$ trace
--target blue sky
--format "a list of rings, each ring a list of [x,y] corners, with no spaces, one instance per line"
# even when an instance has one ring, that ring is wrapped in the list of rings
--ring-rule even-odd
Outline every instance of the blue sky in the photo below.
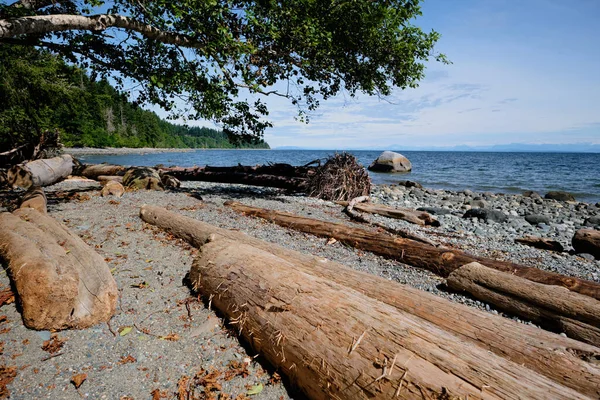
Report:
[[[453,64],[448,66],[437,63],[429,64],[426,78],[417,89],[397,90],[385,101],[365,96],[352,99],[342,94],[322,104],[311,116],[309,125],[294,121],[295,108],[281,98],[266,98],[274,125],[264,136],[272,147],[295,146],[314,148],[353,148],[394,145],[407,146],[439,146],[470,145],[475,146],[514,143],[600,143],[600,0],[425,0],[422,4],[423,15],[416,23],[428,30],[432,28],[443,34],[436,50],[447,55]]]

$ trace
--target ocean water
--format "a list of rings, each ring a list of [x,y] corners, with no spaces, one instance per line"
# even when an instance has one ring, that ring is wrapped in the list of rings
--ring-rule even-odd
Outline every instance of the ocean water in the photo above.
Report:
[[[369,173],[374,184],[393,183],[399,180],[414,180],[429,188],[456,190],[468,189],[479,192],[521,193],[526,190],[533,190],[543,195],[550,190],[563,190],[574,194],[577,200],[588,202],[600,202],[600,153],[524,153],[399,151],[412,162],[413,172],[402,174]],[[295,165],[303,165],[317,159],[323,159],[337,152],[332,150],[198,150],[193,152],[122,155],[92,155],[79,157],[83,162],[98,163],[105,162],[124,165],[153,166],[158,164],[183,166],[206,165],[216,166],[249,165],[269,163],[287,163]],[[350,151],[363,165],[368,166],[382,151]]]

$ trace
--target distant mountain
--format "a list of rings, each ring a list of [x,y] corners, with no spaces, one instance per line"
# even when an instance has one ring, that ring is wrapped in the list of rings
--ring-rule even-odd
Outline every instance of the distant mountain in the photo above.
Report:
[[[406,151],[437,151],[460,152],[546,152],[583,153],[600,153],[600,144],[584,143],[558,144],[537,144],[515,143],[506,144],[483,146],[476,146],[460,145],[444,147],[438,146],[409,146],[398,144],[384,146],[370,147],[349,147],[345,150],[366,150],[381,151],[385,150]],[[335,150],[333,149],[326,149],[305,147],[293,146],[282,146],[275,149],[278,150]]]

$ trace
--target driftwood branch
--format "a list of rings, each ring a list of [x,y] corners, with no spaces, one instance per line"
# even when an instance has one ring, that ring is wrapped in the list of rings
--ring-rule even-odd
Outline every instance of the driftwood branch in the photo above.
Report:
[[[49,33],[73,30],[85,30],[95,32],[103,31],[109,28],[119,28],[139,33],[150,39],[169,44],[190,48],[202,48],[205,44],[191,37],[177,33],[164,31],[131,18],[119,15],[103,14],[88,16],[64,14],[55,14],[53,15],[43,15],[4,19],[0,20],[0,38],[10,38],[22,35],[41,35]]]

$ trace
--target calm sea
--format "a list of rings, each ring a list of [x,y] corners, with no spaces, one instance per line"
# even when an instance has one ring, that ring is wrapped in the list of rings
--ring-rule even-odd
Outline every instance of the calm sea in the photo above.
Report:
[[[486,191],[508,193],[520,193],[526,190],[534,190],[542,195],[551,190],[563,190],[573,193],[578,200],[588,202],[600,202],[600,154],[594,153],[517,153],[467,152],[434,152],[400,151],[412,162],[413,171],[406,174],[394,174],[370,173],[374,184],[393,183],[399,180],[414,180],[429,188],[457,190],[469,189],[480,192]],[[316,159],[326,158],[336,152],[332,150],[200,150],[191,152],[136,155],[98,155],[80,156],[81,160],[90,163],[105,162],[124,165],[153,166],[159,164],[185,166],[204,165],[221,166],[265,164],[269,162],[302,165]],[[356,156],[363,165],[368,166],[382,151],[348,151]]]

